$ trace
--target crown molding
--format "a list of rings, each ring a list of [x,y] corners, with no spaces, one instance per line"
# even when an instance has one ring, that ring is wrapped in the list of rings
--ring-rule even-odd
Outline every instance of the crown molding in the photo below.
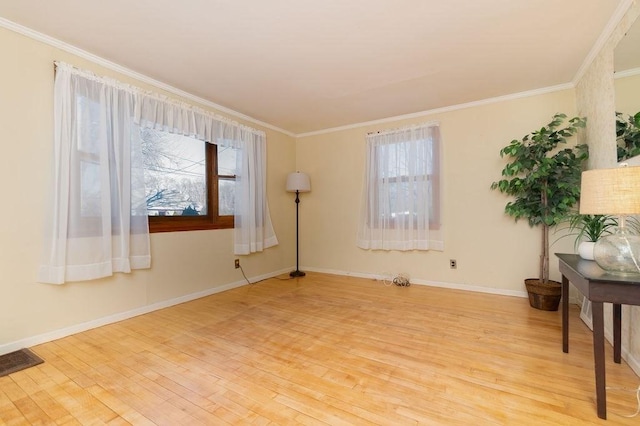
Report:
[[[563,84],[511,94],[460,104],[413,113],[376,120],[358,123],[310,132],[297,134],[296,137],[307,137],[364,127],[398,121],[417,118],[475,107],[524,98],[576,88],[573,83],[565,83]]]
[[[640,68],[635,68],[626,70],[622,71],[619,71],[614,73],[614,79],[616,79],[635,76],[640,74]]]

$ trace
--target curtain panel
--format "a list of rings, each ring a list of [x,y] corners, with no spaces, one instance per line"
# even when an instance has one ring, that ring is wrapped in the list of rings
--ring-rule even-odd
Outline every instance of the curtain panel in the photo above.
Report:
[[[236,176],[236,211],[235,254],[246,254],[278,244],[271,224],[266,197],[266,137],[264,133],[184,103],[155,94],[57,62],[54,89],[54,152],[48,216],[45,226],[45,243],[42,263],[39,269],[38,281],[59,284],[68,281],[88,280],[109,276],[116,272],[129,272],[133,269],[149,268],[151,263],[144,183],[144,171],[139,128],[143,126],[185,135],[207,142],[239,149]]]
[[[357,246],[366,249],[395,250],[405,251],[412,250],[444,250],[441,227],[439,193],[440,179],[439,155],[440,137],[438,123],[432,123],[368,134],[366,138],[367,150],[363,196]]]
[[[105,81],[78,73],[69,66],[58,65],[54,85],[54,160],[47,222],[45,226],[44,258],[37,277],[40,282],[59,284],[64,282],[94,279],[150,266],[149,240],[145,198],[141,144],[132,119],[135,103],[134,93],[121,90]]]

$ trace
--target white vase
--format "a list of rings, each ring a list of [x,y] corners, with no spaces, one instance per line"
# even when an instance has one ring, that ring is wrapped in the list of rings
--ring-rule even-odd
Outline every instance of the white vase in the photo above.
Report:
[[[579,256],[583,259],[590,260],[594,260],[594,250],[595,242],[589,241],[584,241],[579,244],[578,249]]]

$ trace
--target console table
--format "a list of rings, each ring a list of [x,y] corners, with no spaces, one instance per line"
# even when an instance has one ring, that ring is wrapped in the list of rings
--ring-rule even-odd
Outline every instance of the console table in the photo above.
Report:
[[[640,274],[626,275],[617,275],[608,273],[600,268],[595,262],[581,259],[577,254],[555,254],[559,259],[559,268],[562,275],[562,324],[563,352],[568,353],[568,298],[570,281],[592,304],[593,332],[593,339],[597,408],[598,417],[606,420],[606,401],[604,331],[603,303],[613,303],[613,310],[614,362],[621,363],[621,305],[640,305]]]

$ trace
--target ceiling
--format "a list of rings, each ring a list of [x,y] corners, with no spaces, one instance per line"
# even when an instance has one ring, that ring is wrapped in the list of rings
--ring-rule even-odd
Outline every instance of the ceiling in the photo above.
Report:
[[[0,6],[2,18],[71,45],[213,103],[296,135],[429,110],[571,83],[603,33],[611,29],[629,0],[324,0],[96,0],[2,0]]]

